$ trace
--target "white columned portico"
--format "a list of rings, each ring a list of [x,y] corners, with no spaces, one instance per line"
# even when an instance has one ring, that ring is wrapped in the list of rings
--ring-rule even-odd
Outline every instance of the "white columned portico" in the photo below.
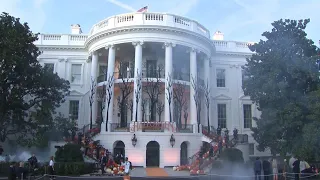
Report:
[[[193,124],[193,133],[198,132],[197,127],[197,114],[196,103],[194,97],[196,91],[195,90],[192,85],[192,83],[194,80],[196,84],[198,80],[197,77],[197,49],[193,48],[190,48],[190,108],[190,123]]]
[[[97,83],[97,78],[98,60],[98,52],[94,51],[92,54],[91,69],[91,77],[90,92],[92,87],[95,88],[95,93],[93,95],[92,112],[91,116],[92,120],[92,124],[94,124],[97,119],[97,110],[98,106],[97,99],[96,90],[96,86],[92,86],[92,83]]]
[[[172,89],[173,83],[173,57],[172,53],[173,51],[173,47],[175,47],[175,44],[169,42],[165,42],[167,43],[164,43],[165,49],[165,81],[166,79],[165,88],[165,95],[164,99],[165,105],[165,109],[164,113],[165,113],[164,121],[169,122],[170,122],[170,115],[172,121],[173,105],[173,93]],[[170,105],[169,103],[170,100]]]
[[[142,121],[142,109],[141,104],[142,94],[142,84],[141,80],[142,76],[142,48],[143,42],[138,41],[136,42],[132,42],[132,43],[135,48],[135,56],[134,83],[133,102],[133,121]],[[137,102],[137,95],[138,97],[138,105]]]
[[[109,80],[112,78],[114,80],[114,76],[115,60],[115,45],[112,44],[105,47],[107,50],[108,48],[108,61],[107,78],[107,82],[111,83],[111,87],[110,89],[112,93],[111,95],[111,99],[108,110],[108,117],[106,117],[106,119],[108,118],[108,124],[104,124],[107,126],[108,126],[108,132],[112,131],[111,130],[111,123],[113,123],[113,110],[114,92],[114,81],[111,81]],[[105,107],[108,107],[107,102],[108,104],[107,100],[105,103],[106,103]],[[106,90],[106,94],[108,94],[107,88]],[[105,120],[104,122],[106,122]]]

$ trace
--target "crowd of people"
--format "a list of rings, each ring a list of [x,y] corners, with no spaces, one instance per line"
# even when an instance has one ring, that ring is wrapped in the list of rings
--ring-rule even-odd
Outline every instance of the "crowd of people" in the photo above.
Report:
[[[301,178],[306,178],[315,173],[316,173],[316,169],[308,164],[306,161],[297,157],[291,157],[288,163],[286,159],[282,160],[280,160],[274,157],[269,159],[262,160],[258,157],[257,157],[253,165],[255,174],[255,179],[258,180],[256,179],[262,180],[260,179],[269,180],[286,180],[289,176],[288,172],[289,174],[290,172],[290,177],[294,177],[295,180],[299,180]]]
[[[26,165],[26,162],[13,163],[13,162],[10,164],[8,174],[8,180],[24,179],[28,179],[28,177],[33,176],[35,176],[38,170],[38,161],[34,153],[28,160],[27,162],[28,166],[24,166]],[[54,179],[53,174],[54,176],[54,160],[53,155],[50,159],[48,169],[49,178],[52,179]]]
[[[128,157],[124,158],[123,154],[122,154],[118,152],[113,156],[109,151],[106,151],[101,157],[99,161],[101,170],[101,173],[104,174],[107,172],[104,170],[108,168],[113,170],[114,166],[118,166],[118,165],[123,167],[125,174],[125,175],[129,175],[131,170],[132,170],[132,164],[128,159]]]

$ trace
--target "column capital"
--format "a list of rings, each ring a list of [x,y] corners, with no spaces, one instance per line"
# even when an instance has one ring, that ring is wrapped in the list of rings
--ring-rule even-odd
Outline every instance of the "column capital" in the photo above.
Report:
[[[140,45],[141,46],[145,43],[142,41],[136,41],[132,42],[132,45],[135,46]]]
[[[105,49],[114,49],[115,48],[115,44],[109,44],[105,46]]]
[[[187,49],[186,53],[191,53],[192,52],[199,53],[200,51],[200,50],[194,47],[189,47],[191,48]]]
[[[194,52],[199,53],[200,51],[200,50],[194,47],[191,47],[190,50],[190,52]]]
[[[164,47],[175,47],[177,45],[171,42],[165,42],[164,45]]]
[[[94,52],[90,52],[90,56],[98,56],[98,52],[96,51],[92,51]]]

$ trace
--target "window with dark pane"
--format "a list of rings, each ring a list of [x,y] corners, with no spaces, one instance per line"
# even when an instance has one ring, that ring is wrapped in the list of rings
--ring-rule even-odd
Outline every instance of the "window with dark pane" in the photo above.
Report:
[[[45,63],[44,66],[44,68],[48,71],[53,73],[54,71],[54,63]]]
[[[250,143],[249,146],[249,155],[254,155],[254,143]]]
[[[79,109],[79,101],[77,100],[71,100],[69,103],[69,113],[72,119],[78,119]]]
[[[216,75],[217,87],[226,87],[225,80],[225,69],[217,69],[216,71]]]
[[[226,109],[226,104],[218,104],[217,107],[218,122],[218,126],[222,127],[220,128],[225,128],[227,127],[226,122],[227,124]]]
[[[243,107],[244,124],[244,128],[251,128],[252,126],[252,109],[251,104],[244,104]]]
[[[242,69],[241,73],[242,71],[242,86],[244,84],[244,80],[245,82],[249,77],[247,74],[246,70]]]
[[[72,64],[71,69],[71,82],[74,83],[80,83],[81,81],[81,71],[82,65],[80,64]]]

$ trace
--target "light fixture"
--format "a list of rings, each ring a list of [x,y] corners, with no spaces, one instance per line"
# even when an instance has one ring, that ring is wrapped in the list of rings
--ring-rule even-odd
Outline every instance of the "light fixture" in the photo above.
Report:
[[[135,134],[134,134],[131,140],[132,141],[132,145],[135,147],[137,143],[137,139]]]
[[[175,139],[173,135],[173,133],[170,138],[170,143],[172,147],[175,145]]]

